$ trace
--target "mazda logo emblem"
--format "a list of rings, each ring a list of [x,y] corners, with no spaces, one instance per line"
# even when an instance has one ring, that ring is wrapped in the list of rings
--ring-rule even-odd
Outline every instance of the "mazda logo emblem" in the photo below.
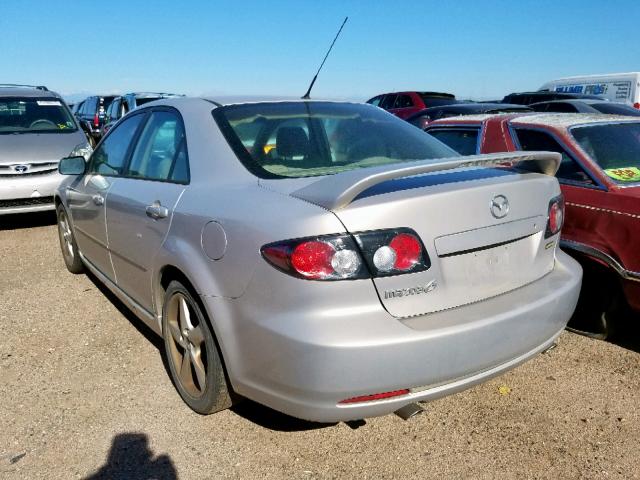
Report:
[[[503,195],[496,195],[491,202],[490,209],[491,213],[495,218],[499,219],[504,218],[508,214],[509,210],[509,203],[507,198]]]
[[[29,168],[29,165],[19,164],[21,165],[17,165],[13,166],[13,170],[17,173],[21,174],[27,172]]]

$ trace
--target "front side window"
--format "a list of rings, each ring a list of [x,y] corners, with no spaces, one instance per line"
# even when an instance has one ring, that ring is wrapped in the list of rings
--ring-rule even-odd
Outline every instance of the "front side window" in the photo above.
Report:
[[[161,181],[171,181],[182,183],[188,183],[188,173],[186,139],[182,121],[176,113],[165,111],[156,111],[151,114],[143,129],[132,156],[126,175],[132,177]]]
[[[0,97],[0,134],[47,133],[67,133],[76,131],[77,127],[73,117],[60,99],[54,97],[50,98],[26,97]]]
[[[92,155],[90,172],[110,176],[118,176],[123,174],[123,170],[131,142],[145,114],[131,116],[111,130]]]
[[[597,124],[590,126],[573,127],[570,132],[580,146],[589,156],[604,172],[610,178],[618,184],[629,184],[640,183],[640,123],[629,122],[627,123]]]
[[[214,118],[239,159],[249,171],[262,178],[302,177],[333,174],[359,168],[420,160],[456,156],[455,152],[445,145],[406,122],[388,114],[371,105],[327,102],[280,102],[232,105],[218,108],[213,111]]]
[[[375,106],[379,106],[383,97],[384,96],[378,96],[371,99],[366,103],[368,103]]]
[[[550,151],[560,153],[562,157],[561,163],[556,175],[557,178],[579,183],[592,185],[594,182],[584,170],[550,134],[541,131],[518,128],[516,132],[517,139],[521,149],[525,151]]]
[[[436,129],[430,130],[427,132],[457,152],[462,155],[473,155],[477,153],[479,130],[478,128],[449,128],[445,129]]]

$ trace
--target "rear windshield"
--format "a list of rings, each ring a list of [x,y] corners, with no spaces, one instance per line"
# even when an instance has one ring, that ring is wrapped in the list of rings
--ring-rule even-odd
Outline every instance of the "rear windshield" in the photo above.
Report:
[[[144,105],[144,104],[158,100],[162,98],[162,97],[157,96],[159,97],[152,97],[136,98],[136,105],[139,106]]]
[[[353,104],[326,102],[279,102],[235,105],[217,108],[213,112],[214,117],[230,145],[242,163],[254,174],[262,178],[289,178],[328,175],[360,168],[426,159],[458,156],[450,148],[406,122],[376,107],[366,104]]]
[[[591,106],[602,113],[608,114],[612,114],[634,116],[640,116],[640,110],[624,104],[612,102],[606,102],[593,104]]]
[[[461,103],[453,97],[441,97],[437,96],[421,95],[422,100],[427,108],[432,107],[436,107],[455,104]]]
[[[60,99],[56,98],[10,97],[0,97],[0,134],[41,133],[66,133],[76,131],[77,127],[69,111]]]
[[[585,152],[594,160],[611,179],[620,184],[640,183],[640,123],[620,123],[589,126],[573,127],[570,132]]]

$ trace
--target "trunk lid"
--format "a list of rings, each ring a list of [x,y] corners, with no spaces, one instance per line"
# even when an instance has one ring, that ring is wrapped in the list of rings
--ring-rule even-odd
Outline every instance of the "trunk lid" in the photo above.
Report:
[[[331,209],[350,233],[382,229],[411,228],[420,236],[432,264],[426,271],[372,279],[381,302],[390,314],[396,317],[406,317],[439,311],[490,298],[520,287],[540,278],[553,269],[557,237],[544,239],[547,220],[549,201],[561,193],[555,177],[534,173],[520,173],[505,169],[479,168],[463,168],[414,176],[397,178],[392,175],[380,182],[372,182],[355,192],[350,192],[351,200],[342,200]],[[507,200],[509,206],[506,214],[492,215],[492,202],[498,197]],[[292,194],[303,197],[304,188]],[[307,189],[318,193],[317,186],[311,185]],[[332,194],[326,193],[327,204]]]

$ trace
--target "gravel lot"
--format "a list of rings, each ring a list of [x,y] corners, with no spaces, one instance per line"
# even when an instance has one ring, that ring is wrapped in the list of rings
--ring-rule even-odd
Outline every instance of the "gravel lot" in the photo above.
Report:
[[[255,478],[546,478],[640,478],[640,333],[628,333],[622,346],[563,333],[558,348],[499,378],[465,392],[425,405],[427,412],[406,422],[395,416],[371,419],[360,425],[350,424],[319,425],[293,419],[248,401],[217,415],[203,417],[189,411],[175,391],[164,368],[160,351],[161,343],[114,298],[88,276],[66,272],[60,255],[53,215],[41,215],[0,220],[0,273],[0,401],[0,478],[5,479],[124,478],[128,479]]]

